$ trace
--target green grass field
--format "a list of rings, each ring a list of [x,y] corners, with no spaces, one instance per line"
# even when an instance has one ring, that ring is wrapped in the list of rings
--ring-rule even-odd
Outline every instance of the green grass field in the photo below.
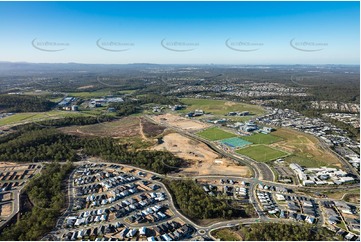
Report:
[[[325,166],[336,167],[340,168],[341,164],[336,156],[330,151],[326,149],[319,149],[319,140],[315,137],[309,134],[303,133],[295,130],[284,128],[280,128],[273,132],[272,131],[272,135],[282,138],[283,140],[279,142],[273,144],[273,146],[282,148],[286,150],[293,155],[287,157],[284,161],[290,162],[297,163],[302,166],[309,167],[316,167]]]
[[[285,161],[289,163],[296,163],[300,165],[301,166],[312,168],[313,167],[317,167],[326,166],[335,168],[339,168],[338,166],[334,165],[331,164],[326,161],[322,161],[313,159],[311,158],[303,157],[297,154],[293,154],[285,158]]]
[[[241,149],[235,151],[238,153],[247,156],[257,161],[264,162],[265,162],[277,159],[288,155],[288,154],[282,151],[274,149],[264,145],[254,145]]]
[[[68,93],[69,96],[83,98],[98,98],[103,97],[109,95],[110,95],[110,91],[106,90],[100,90],[102,91],[86,92],[74,92]]]
[[[81,92],[73,92],[67,94],[70,96],[82,98],[100,98],[105,96],[112,95],[112,90],[102,89],[103,90],[99,90],[91,92],[85,92],[87,91]],[[113,94],[130,94],[136,91],[134,90],[123,90],[121,91],[113,92]]]
[[[216,127],[212,127],[197,133],[200,137],[213,141],[218,140],[229,138],[236,137],[236,135],[222,130]]]
[[[212,230],[212,235],[218,239],[222,241],[241,241],[242,239],[242,237],[237,233],[228,228],[223,228],[225,229],[221,229],[213,231]]]
[[[119,91],[116,93],[123,94],[131,94],[135,92],[137,90],[121,90],[123,91]]]
[[[48,111],[50,112],[43,112],[35,113],[37,112],[25,113],[18,113],[5,118],[0,119],[0,126],[7,125],[18,124],[16,123],[33,122],[40,121],[49,119],[65,117],[76,116],[86,116],[86,114],[84,114],[77,112],[54,111],[53,111]]]
[[[275,136],[274,136],[270,134],[266,134],[258,133],[260,134],[256,134],[249,136],[245,136],[241,138],[243,139],[256,144],[269,144],[277,142],[282,140],[282,138]]]
[[[244,111],[248,111],[252,114],[258,115],[264,113],[264,109],[262,107],[255,105],[234,102],[222,100],[199,99],[185,98],[181,99],[181,101],[188,106],[187,107],[187,108],[181,112],[186,112],[193,111],[196,109],[201,109],[205,111],[205,112],[209,112],[215,115],[221,115],[223,116],[227,114],[232,111],[236,111],[240,112]]]

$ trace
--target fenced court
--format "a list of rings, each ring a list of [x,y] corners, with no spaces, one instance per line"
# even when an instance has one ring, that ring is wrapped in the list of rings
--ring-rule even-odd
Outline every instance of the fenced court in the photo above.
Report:
[[[220,140],[221,143],[233,148],[239,148],[252,144],[251,142],[247,141],[237,137],[232,137],[234,138],[231,138]]]

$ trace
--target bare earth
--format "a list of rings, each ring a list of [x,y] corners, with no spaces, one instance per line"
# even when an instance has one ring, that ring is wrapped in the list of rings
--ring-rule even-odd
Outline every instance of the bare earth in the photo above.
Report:
[[[11,196],[12,196],[10,192],[6,192],[8,193],[4,193],[0,195],[0,201],[2,202],[6,201],[11,200]]]
[[[87,89],[95,87],[93,85],[90,85],[86,86],[79,87],[76,89]]]
[[[12,212],[12,205],[11,203],[8,203],[0,205],[0,215],[1,217],[5,217],[9,216]]]
[[[28,165],[23,165],[18,163],[10,162],[0,162],[0,167],[1,171],[5,171],[20,170],[24,170],[28,169]]]
[[[60,128],[58,129],[67,134],[73,134],[83,136],[90,136],[111,137],[115,138],[132,137],[140,135],[140,130],[139,119],[135,117],[126,117],[119,120],[111,122],[106,123],[102,123],[90,125],[80,126],[72,126]]]
[[[228,101],[224,103],[224,105],[232,107],[232,106],[236,105],[236,103],[231,101]]]
[[[166,150],[181,158],[192,161],[189,167],[181,169],[181,173],[187,173],[195,175],[236,175],[244,177],[249,177],[250,172],[247,166],[241,166],[237,165],[230,160],[225,158],[220,158],[218,154],[213,151],[206,145],[197,141],[192,140],[177,133],[173,133],[166,135],[163,139],[163,143],[154,147],[153,150]]]
[[[161,123],[179,128],[188,131],[196,131],[209,127],[210,125],[201,122],[196,120],[191,120],[180,116],[167,113],[168,114],[159,115],[151,117],[156,121],[156,122]]]

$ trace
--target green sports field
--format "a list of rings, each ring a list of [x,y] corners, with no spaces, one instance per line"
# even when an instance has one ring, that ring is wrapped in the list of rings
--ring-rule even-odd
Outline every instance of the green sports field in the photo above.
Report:
[[[236,135],[222,130],[216,127],[211,127],[213,128],[209,128],[198,133],[196,134],[199,135],[201,137],[212,141],[224,139],[235,137],[236,137]]]
[[[265,162],[277,159],[288,155],[288,154],[282,151],[275,149],[269,147],[264,145],[254,145],[235,151],[238,153],[249,157],[257,161],[264,162]]]
[[[260,133],[249,136],[245,136],[241,138],[247,141],[251,142],[255,144],[269,144],[277,142],[282,140],[282,138],[275,136],[274,136],[270,134],[264,134]]]

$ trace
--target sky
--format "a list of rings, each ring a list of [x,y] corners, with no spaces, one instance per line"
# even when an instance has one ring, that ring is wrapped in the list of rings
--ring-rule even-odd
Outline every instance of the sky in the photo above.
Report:
[[[360,2],[354,2],[0,2],[0,61],[44,63],[66,63],[70,62],[116,64],[139,63],[175,64],[360,64]]]

